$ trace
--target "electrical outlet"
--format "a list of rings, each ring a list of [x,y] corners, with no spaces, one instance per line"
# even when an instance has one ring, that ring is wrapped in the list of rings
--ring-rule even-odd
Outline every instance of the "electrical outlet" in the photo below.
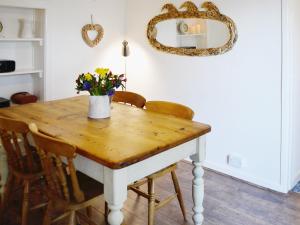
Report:
[[[235,155],[228,155],[227,158],[227,164],[232,167],[237,168],[242,168],[243,166],[243,161],[242,157]]]

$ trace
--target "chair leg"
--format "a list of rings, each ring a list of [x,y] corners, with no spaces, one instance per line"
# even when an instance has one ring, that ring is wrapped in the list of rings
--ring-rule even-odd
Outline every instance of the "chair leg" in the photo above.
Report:
[[[72,225],[76,225],[76,215],[75,211],[72,211],[70,214],[69,223],[67,224]]]
[[[154,225],[154,221],[155,205],[155,201],[154,184],[154,180],[150,178],[148,180],[148,192],[149,196],[148,205],[148,225]]]
[[[89,205],[86,209],[87,216],[90,218],[92,217],[92,207],[90,206]]]
[[[29,200],[29,190],[30,186],[29,181],[25,181],[24,184],[23,200],[22,207],[22,225],[27,225],[28,216]]]
[[[81,222],[80,217],[79,217],[77,212],[75,212],[75,221],[76,221],[75,225],[81,225]]]
[[[138,181],[135,181],[134,184],[138,183]],[[140,186],[137,186],[139,187],[137,187],[135,188],[140,189]],[[137,196],[140,197],[140,195]]]
[[[185,221],[187,221],[185,208],[183,199],[179,184],[177,176],[175,171],[172,171],[171,173],[174,186],[177,196],[177,198],[179,202],[182,213]]]
[[[105,200],[105,214],[104,212],[105,220],[106,224],[108,224],[108,217],[109,211],[108,204]]]
[[[51,223],[51,216],[52,206],[53,208],[52,202],[49,202],[46,209],[43,220],[43,225],[50,225]]]
[[[11,194],[13,190],[15,181],[15,177],[13,175],[9,175],[7,182],[4,188],[3,198],[2,200],[2,204],[7,204],[9,202],[11,195]]]
[[[5,211],[7,208],[9,204],[13,187],[14,185],[14,176],[10,174],[8,178],[7,182],[4,188],[4,192],[1,206],[0,211],[0,224],[2,220],[3,220]]]

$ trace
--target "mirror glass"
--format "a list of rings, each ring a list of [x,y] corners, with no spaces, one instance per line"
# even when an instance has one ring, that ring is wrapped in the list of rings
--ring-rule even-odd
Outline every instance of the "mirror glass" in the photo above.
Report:
[[[230,34],[227,25],[219,21],[214,20],[193,18],[194,19],[172,19],[163,21],[156,24],[155,28],[155,32],[156,40],[161,44],[169,47],[191,49],[198,49],[219,48],[223,46],[228,42],[230,38]]]

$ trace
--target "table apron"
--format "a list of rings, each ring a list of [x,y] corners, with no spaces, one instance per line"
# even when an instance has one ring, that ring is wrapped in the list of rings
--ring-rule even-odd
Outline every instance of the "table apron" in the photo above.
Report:
[[[127,184],[130,184],[136,181],[154,173],[184,159],[197,153],[199,142],[198,138],[191,141],[185,143],[156,155],[142,161],[129,166],[122,169],[117,169],[115,170],[107,168],[105,169],[116,171],[126,171],[127,177]],[[82,156],[78,155],[75,160],[75,165],[78,171],[82,172],[96,180],[104,184],[104,166],[94,161]]]
[[[75,168],[79,171],[100,182],[104,184],[104,166],[94,161],[80,155],[79,155],[74,159]]]
[[[190,156],[195,154],[197,150],[197,139],[190,141],[166,151],[149,158],[138,163],[132,165],[126,168],[127,172],[127,181],[129,185],[135,181],[136,181],[154,173],[169,166],[182,160],[189,157]]]

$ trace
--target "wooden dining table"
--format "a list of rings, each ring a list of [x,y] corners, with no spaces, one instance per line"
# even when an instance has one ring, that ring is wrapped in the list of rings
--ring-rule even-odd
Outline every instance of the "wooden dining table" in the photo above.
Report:
[[[122,209],[127,196],[127,186],[136,181],[189,157],[193,162],[193,182],[191,186],[194,204],[193,211],[193,220],[195,225],[203,224],[203,208],[204,188],[202,163],[205,158],[206,135],[211,131],[211,127],[201,123],[182,119],[141,109],[118,103],[112,103],[111,118],[96,120],[87,118],[88,110],[88,96],[78,96],[72,98],[31,104],[0,109],[0,116],[21,120],[27,123],[35,123],[42,132],[53,137],[69,142],[77,147],[77,156],[75,161],[76,169],[82,172],[104,184],[104,197],[110,210],[108,221],[110,225],[121,225],[124,219]]]

